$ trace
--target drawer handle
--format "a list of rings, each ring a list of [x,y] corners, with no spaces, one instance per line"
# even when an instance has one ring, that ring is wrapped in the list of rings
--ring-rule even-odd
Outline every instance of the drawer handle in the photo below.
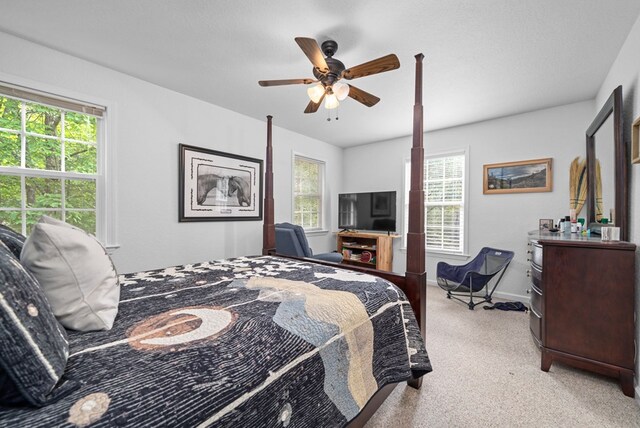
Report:
[[[531,250],[527,250],[527,254],[532,254],[532,251]]]
[[[531,276],[531,270],[527,269],[529,270],[526,270],[526,276],[529,277]]]
[[[531,259],[529,258],[527,258],[527,262],[531,262]]]
[[[531,292],[531,289],[527,289],[526,292],[528,294],[532,293]]]

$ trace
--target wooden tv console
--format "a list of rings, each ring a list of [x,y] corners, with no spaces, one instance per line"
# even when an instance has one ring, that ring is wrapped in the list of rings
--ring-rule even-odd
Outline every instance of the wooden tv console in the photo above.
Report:
[[[399,235],[393,234],[370,233],[348,232],[339,232],[337,235],[337,250],[343,254],[343,259],[342,263],[353,265],[364,266],[386,271],[392,271],[393,261],[393,239],[399,238]],[[362,252],[369,252],[372,256],[372,260],[367,262],[361,260]]]

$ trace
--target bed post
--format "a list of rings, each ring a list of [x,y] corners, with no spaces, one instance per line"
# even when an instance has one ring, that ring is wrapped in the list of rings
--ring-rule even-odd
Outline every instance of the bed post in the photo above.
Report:
[[[266,255],[275,253],[275,237],[274,214],[273,181],[272,136],[272,115],[267,115],[267,138],[265,174],[264,220],[263,225],[263,245],[262,254]]]
[[[411,151],[411,175],[409,197],[409,221],[407,237],[406,287],[405,292],[411,304],[420,328],[423,338],[425,338],[426,294],[425,249],[424,216],[424,168],[423,127],[422,82],[422,62],[424,54],[416,54],[415,99],[413,114],[413,143]],[[410,386],[417,388],[421,387],[422,378],[409,381]]]

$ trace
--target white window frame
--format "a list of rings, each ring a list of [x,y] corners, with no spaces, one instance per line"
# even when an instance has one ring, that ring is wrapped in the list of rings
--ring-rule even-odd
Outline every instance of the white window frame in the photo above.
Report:
[[[116,147],[110,138],[114,133],[114,120],[116,111],[113,102],[84,94],[0,72],[0,84],[16,87],[20,89],[49,97],[72,101],[81,104],[100,106],[106,110],[102,113],[101,124],[98,128],[97,143],[97,157],[96,174],[88,175],[96,180],[96,237],[110,253],[119,248],[117,237],[117,220],[116,216],[117,186],[115,171]],[[87,174],[55,171],[44,171],[19,167],[6,167],[0,166],[0,173],[9,175],[46,177],[55,178],[87,178]]]
[[[295,218],[296,205],[295,178],[295,165],[296,159],[300,159],[320,165],[320,185],[319,194],[320,198],[319,217],[319,223],[318,227],[310,228],[304,228],[306,234],[316,234],[326,233],[325,220],[326,197],[325,193],[326,185],[326,161],[295,152],[292,152],[291,175],[292,196],[291,215],[292,223]]]
[[[469,236],[468,232],[469,218],[468,214],[469,206],[469,147],[464,148],[456,149],[425,154],[425,166],[428,159],[460,155],[464,155],[463,197],[462,208],[463,216],[461,229],[462,233],[462,249],[459,251],[449,251],[441,249],[430,248],[425,244],[426,253],[443,254],[455,256],[469,257],[468,252],[468,246]],[[403,218],[404,232],[403,238],[404,242],[404,249],[406,249],[408,226],[408,216],[409,198],[410,182],[411,162],[410,158],[405,158],[404,201],[404,214]],[[427,188],[427,178],[425,173],[423,186],[425,191],[425,209],[427,202],[426,190]],[[424,227],[426,233],[426,209],[424,214],[425,223]]]

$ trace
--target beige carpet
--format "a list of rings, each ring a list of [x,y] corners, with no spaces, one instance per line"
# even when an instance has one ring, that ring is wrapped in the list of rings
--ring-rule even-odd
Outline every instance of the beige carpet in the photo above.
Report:
[[[548,373],[540,371],[540,353],[531,339],[528,326],[528,315],[522,312],[490,311],[478,307],[472,312],[463,304],[445,298],[443,291],[436,287],[429,287],[427,303],[427,348],[435,371],[424,376],[423,386],[419,391],[402,384],[398,386],[368,423],[366,428],[383,427],[492,427],[640,427],[640,408],[634,399],[624,396],[615,380],[554,363]]]

